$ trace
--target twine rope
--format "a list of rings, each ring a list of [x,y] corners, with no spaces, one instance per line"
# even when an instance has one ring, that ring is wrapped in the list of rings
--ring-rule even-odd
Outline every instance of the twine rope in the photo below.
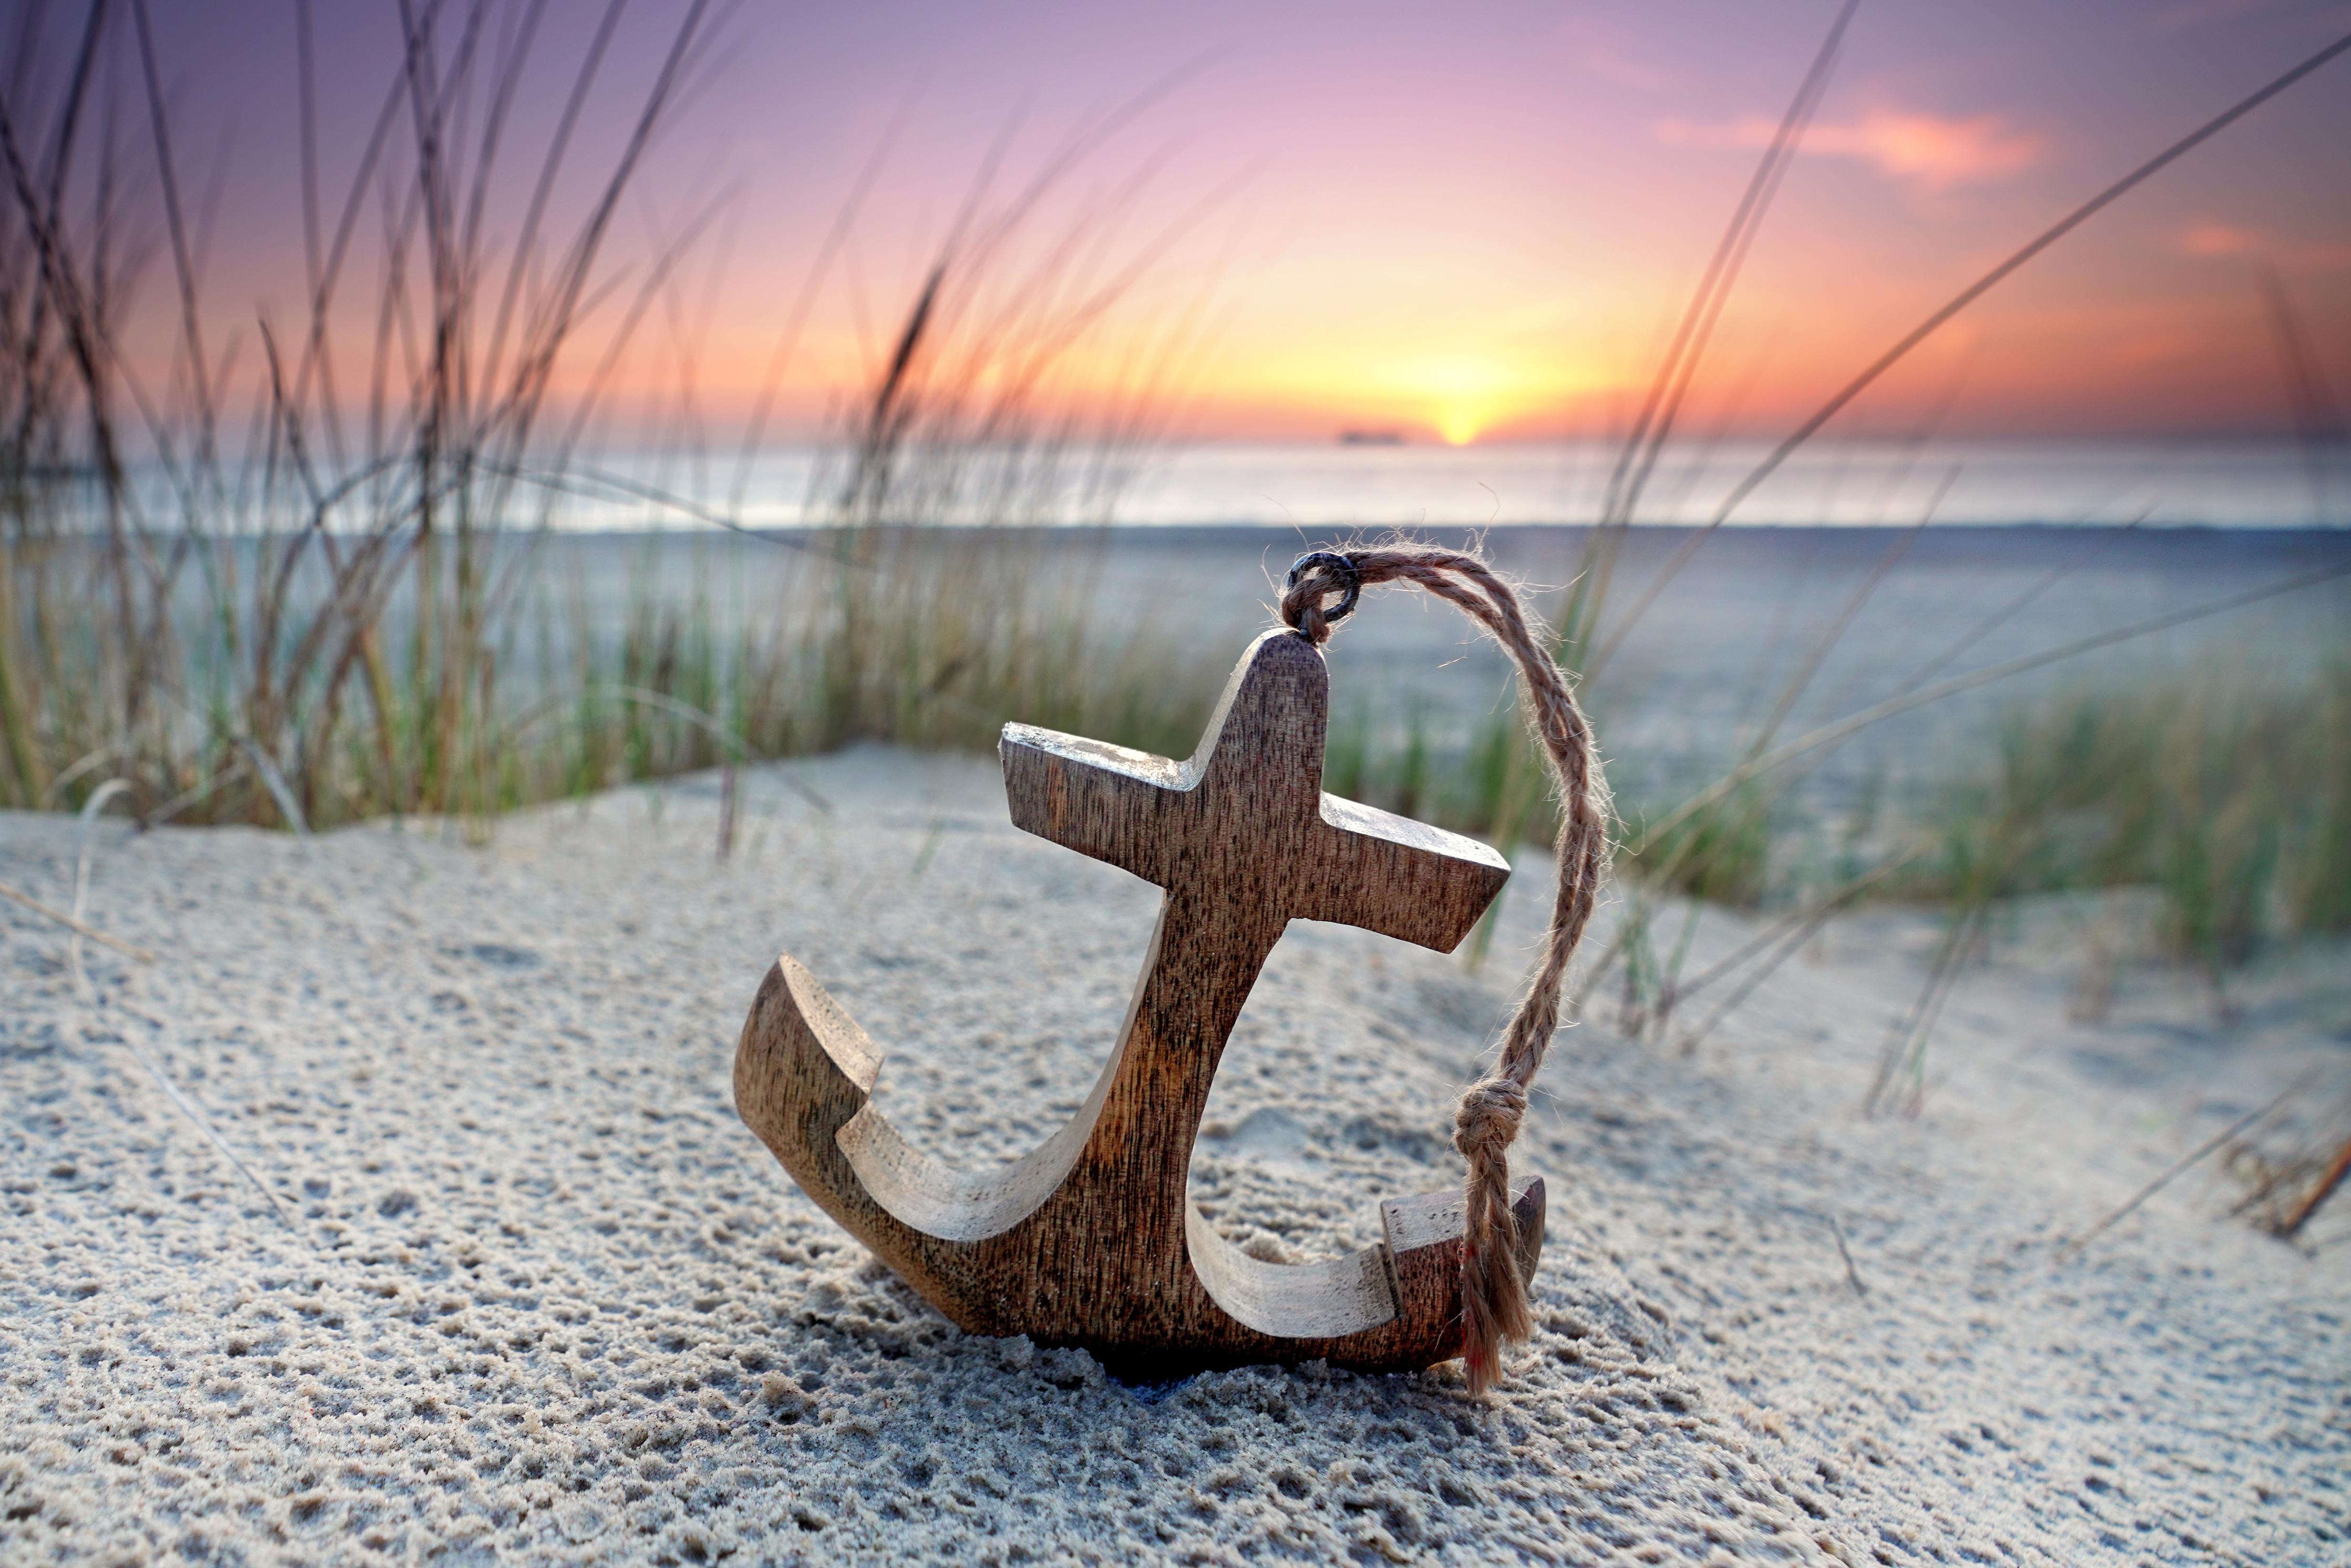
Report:
[[[1522,1123],[1530,1092],[1558,1025],[1564,971],[1592,916],[1609,859],[1607,790],[1587,720],[1547,645],[1547,629],[1528,612],[1516,590],[1477,555],[1427,547],[1401,547],[1310,553],[1293,567],[1280,609],[1284,622],[1319,647],[1364,587],[1394,582],[1413,583],[1462,610],[1498,642],[1517,667],[1523,701],[1551,766],[1560,805],[1556,894],[1541,954],[1489,1071],[1463,1092],[1457,1110],[1455,1144],[1468,1161],[1461,1284],[1465,1362],[1471,1391],[1482,1395],[1499,1377],[1503,1347],[1528,1339],[1532,1327],[1525,1283],[1517,1263],[1520,1237],[1510,1202],[1508,1152]],[[1323,601],[1335,594],[1341,602],[1326,612]]]

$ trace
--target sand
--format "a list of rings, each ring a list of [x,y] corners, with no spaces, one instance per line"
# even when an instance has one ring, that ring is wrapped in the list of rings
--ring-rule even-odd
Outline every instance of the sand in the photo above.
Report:
[[[1606,1006],[1556,1049],[1520,1155],[1552,1183],[1536,1336],[1495,1398],[1472,1401],[1454,1366],[1406,1376],[1249,1368],[1151,1389],[1119,1385],[1084,1354],[960,1335],[802,1197],[731,1111],[729,1061],[744,1009],[776,951],[801,956],[889,1051],[881,1097],[910,1136],[971,1163],[1022,1151],[1078,1102],[1110,1040],[1149,929],[1153,890],[1010,829],[990,764],[871,749],[753,778],[736,856],[716,864],[709,778],[510,818],[482,848],[434,826],[367,826],[309,841],[246,831],[97,831],[89,918],[160,956],[152,965],[92,947],[78,990],[56,926],[0,908],[0,1562],[46,1562],[1744,1561],[2318,1563],[2351,1560],[2351,1245],[2297,1251],[2222,1216],[2232,1189],[2192,1173],[2072,1257],[2057,1246],[2309,1065],[2340,1071],[2351,1025],[2339,951],[2249,985],[2225,1030],[2188,979],[2134,973],[2102,1025],[2066,1022],[2071,947],[2029,911],[1958,991],[1934,1048],[1934,1091],[1920,1119],[1868,1121],[1855,1110],[1889,1018],[1915,996],[1932,925],[1901,914],[1855,917],[1781,973],[1692,1057],[1617,1038]],[[1509,998],[1546,870],[1526,858],[1486,970],[1352,930],[1294,927],[1259,986],[1228,1057],[1195,1166],[1195,1192],[1225,1232],[1273,1257],[1318,1257],[1364,1239],[1377,1198],[1452,1183],[1447,1108]],[[0,815],[0,879],[56,904],[71,898],[73,823]],[[275,1211],[159,1089],[137,1053],[161,1063],[283,1207]],[[1747,929],[1709,913],[1696,940],[1701,961]]]

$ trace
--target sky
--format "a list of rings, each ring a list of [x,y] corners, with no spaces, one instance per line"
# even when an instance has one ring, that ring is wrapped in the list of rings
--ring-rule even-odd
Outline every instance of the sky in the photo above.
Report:
[[[1149,409],[1195,436],[1322,440],[1352,428],[1458,443],[1603,433],[1623,423],[1836,10],[1820,0],[1658,0],[1640,5],[1204,0],[1193,5],[753,2],[718,18],[679,104],[614,215],[594,326],[556,373],[568,395],[595,382],[602,340],[643,305],[601,395],[632,420],[695,417],[737,429],[771,397],[771,435],[817,434],[873,384],[936,259],[955,256],[935,349],[985,392],[1034,370],[1034,411]],[[2161,147],[2351,27],[2346,3],[1865,0],[1708,350],[1687,427],[1774,435],[2001,256]],[[1945,329],[1843,416],[1842,430],[2054,436],[2278,434],[2292,428],[2266,275],[2300,322],[2340,403],[2351,402],[2351,57],[2241,122],[2074,235]],[[295,0],[207,0],[152,7],[182,184],[203,196],[202,314],[215,355],[237,343],[253,367],[256,323],[301,319],[307,275]],[[402,60],[397,4],[340,0],[316,7],[319,187],[330,226]],[[523,229],[535,173],[606,0],[549,0],[482,224],[492,257]],[[561,233],[590,207],[687,5],[639,0],[624,8],[556,190]],[[332,322],[347,364],[371,342],[386,266],[373,187]],[[149,352],[162,356],[175,319],[167,274],[151,267],[141,297]],[[1073,147],[1079,154],[996,245],[982,246],[1025,190]],[[654,257],[692,233],[658,291],[641,289]],[[448,58],[465,0],[449,0],[435,47]],[[525,12],[496,0],[492,37]]]

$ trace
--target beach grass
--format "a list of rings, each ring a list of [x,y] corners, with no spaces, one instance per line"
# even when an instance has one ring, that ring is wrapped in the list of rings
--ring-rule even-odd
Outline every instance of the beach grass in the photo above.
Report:
[[[1907,873],[1896,891],[1907,897],[1964,907],[2025,894],[2143,886],[2160,895],[2154,936],[2166,956],[2221,974],[2250,960],[2266,941],[2351,929],[2351,660],[2338,654],[2306,681],[2268,685],[2245,670],[2206,671],[2138,685],[2083,688],[2011,711],[2001,727],[1997,761],[1989,776],[1963,781],[1921,813],[1938,846]]]
[[[530,32],[496,51],[472,47],[484,7],[416,13],[382,120],[339,204],[319,202],[307,10],[302,12],[308,319],[257,325],[265,364],[236,435],[228,355],[208,342],[168,117],[149,34],[95,5],[50,36],[58,90],[6,105],[11,178],[0,204],[0,806],[71,809],[119,781],[142,821],[312,829],[381,815],[451,818],[478,833],[501,810],[640,779],[878,739],[922,747],[987,745],[1015,717],[1180,750],[1221,680],[1146,625],[1109,630],[1090,622],[1098,541],[1084,528],[1035,527],[1102,521],[1131,455],[1152,437],[1144,399],[1115,403],[1081,428],[1044,415],[1053,365],[1123,287],[1116,253],[1055,235],[1020,261],[1020,225],[1040,221],[1036,183],[997,210],[977,201],[910,306],[886,368],[852,410],[809,500],[816,528],[737,542],[724,562],[698,543],[644,547],[617,635],[546,546],[575,497],[620,484],[588,463],[604,399],[646,319],[664,314],[711,214],[689,214],[651,256],[611,261],[611,223],[716,40],[709,6],[688,5],[657,65],[633,90],[601,79],[602,34],[563,86],[629,134],[567,221],[546,198],[573,155],[567,120],[527,159],[451,130],[498,116],[536,62]],[[166,381],[142,371],[130,341],[143,248],[159,237],[182,308]],[[708,497],[634,486],[649,524],[727,519]],[[691,446],[695,343],[667,345],[679,366],[674,447]],[[358,307],[380,324],[369,356],[350,364],[329,322]],[[1141,346],[1144,362],[1176,374],[1191,345],[1180,321]],[[502,238],[480,215],[501,191],[529,193],[517,231]],[[664,557],[672,548],[696,552],[683,592]],[[94,131],[143,110],[146,138]],[[364,259],[374,262],[375,296],[353,300]],[[527,171],[521,186],[501,185],[497,155]],[[1084,160],[1064,148],[1058,178]]]

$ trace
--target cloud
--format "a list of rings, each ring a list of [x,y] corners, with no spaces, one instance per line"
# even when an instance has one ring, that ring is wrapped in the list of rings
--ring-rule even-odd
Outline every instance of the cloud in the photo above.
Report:
[[[2263,256],[2290,272],[2328,273],[2351,267],[2351,240],[2308,239],[2298,242],[2281,241],[2259,230],[2207,220],[2191,225],[2179,234],[2174,243],[2179,255],[2199,259]]]
[[[1806,133],[1802,149],[1813,154],[1853,159],[1870,163],[1888,176],[1910,181],[1932,192],[1998,181],[2038,163],[2045,148],[2041,137],[2011,129],[1999,114],[1956,117],[1881,110],[1844,124],[1815,123]],[[1706,125],[1671,119],[1659,124],[1658,136],[1669,145],[1717,148],[1760,148],[1769,144],[1778,127],[1761,117],[1747,117],[1727,125]]]
[[[2224,257],[2252,254],[2267,248],[2263,236],[2256,231],[2215,222],[2197,224],[2182,233],[2178,241],[2178,247],[2182,254],[2195,257]]]

